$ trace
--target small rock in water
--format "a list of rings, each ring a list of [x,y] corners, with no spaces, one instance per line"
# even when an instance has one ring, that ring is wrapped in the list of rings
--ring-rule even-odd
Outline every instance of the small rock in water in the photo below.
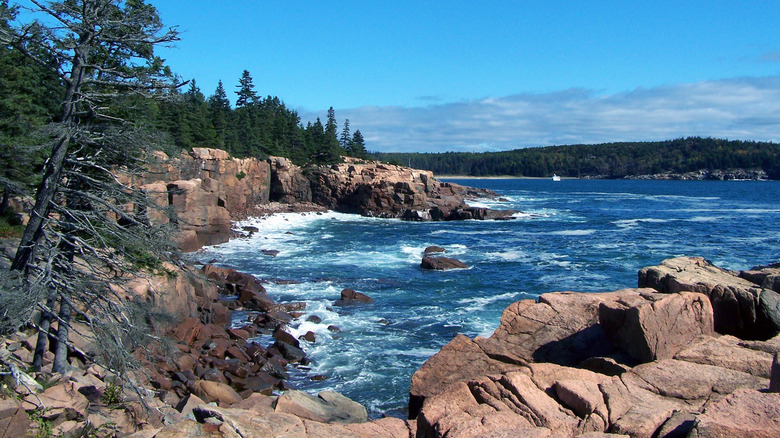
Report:
[[[320,317],[316,315],[310,315],[307,319],[307,321],[317,324],[321,323],[322,321],[321,317]]]
[[[366,304],[375,302],[374,300],[368,296],[362,293],[354,291],[353,289],[343,289],[341,292],[341,298],[333,303],[336,306],[340,306],[358,304]]]
[[[337,333],[341,332],[341,329],[338,327],[334,325],[329,325],[328,328],[328,330],[332,332]]]
[[[327,376],[323,375],[314,375],[316,376],[312,376],[311,379],[313,381],[322,381],[327,380]]]
[[[261,250],[263,254],[268,256],[275,257],[279,254],[279,250],[270,250],[265,249]]]
[[[443,253],[447,252],[444,248],[437,246],[429,246],[424,250],[424,254]]]
[[[420,266],[422,269],[435,270],[464,269],[469,267],[466,264],[458,260],[446,257],[438,257],[424,256]]]

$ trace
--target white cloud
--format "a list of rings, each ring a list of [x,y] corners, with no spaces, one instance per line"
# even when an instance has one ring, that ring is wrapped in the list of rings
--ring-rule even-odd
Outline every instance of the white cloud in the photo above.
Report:
[[[415,152],[504,150],[530,146],[623,141],[663,140],[689,136],[702,136],[747,140],[780,141],[780,76],[757,78],[741,78],[673,85],[605,95],[592,90],[574,89],[542,94],[522,94],[431,105],[422,107],[368,106],[336,111],[338,120],[350,119],[350,125],[364,135],[369,150]],[[308,120],[309,114],[302,114],[304,120]]]

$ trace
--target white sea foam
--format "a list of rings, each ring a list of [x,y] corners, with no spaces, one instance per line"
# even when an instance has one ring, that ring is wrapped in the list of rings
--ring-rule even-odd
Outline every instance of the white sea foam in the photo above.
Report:
[[[673,221],[674,219],[648,218],[636,218],[632,219],[627,219],[612,221],[611,223],[618,227],[627,229],[634,228],[644,223],[667,223]]]
[[[687,221],[692,222],[716,222],[722,219],[722,217],[716,216],[697,216],[690,218],[686,219]]]
[[[494,252],[489,252],[485,255],[490,259],[497,260],[510,261],[514,261],[529,260],[530,256],[526,253],[520,250],[506,250],[508,251]]]
[[[461,305],[461,311],[467,313],[483,309],[493,303],[500,301],[510,300],[516,297],[521,293],[518,292],[509,292],[507,293],[483,297],[477,297],[465,298],[457,301],[457,303]]]
[[[574,229],[570,230],[564,230],[552,232],[547,233],[551,235],[566,236],[585,236],[593,234],[597,232],[597,230],[591,229]]]

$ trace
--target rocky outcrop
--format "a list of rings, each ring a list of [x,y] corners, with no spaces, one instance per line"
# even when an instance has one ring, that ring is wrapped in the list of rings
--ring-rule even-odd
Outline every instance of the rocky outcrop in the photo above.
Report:
[[[226,151],[206,148],[195,148],[190,152],[171,158],[160,152],[155,153],[158,160],[144,176],[145,183],[142,187],[160,207],[168,208],[170,212],[163,210],[149,213],[152,219],[159,223],[166,223],[170,220],[174,221],[179,231],[179,241],[183,251],[193,251],[203,246],[225,242],[230,238],[231,220],[245,217],[258,205],[269,203],[270,170],[269,163],[252,158],[240,159],[232,158]]]
[[[311,201],[334,210],[368,216],[399,218],[409,220],[446,220],[510,218],[515,211],[493,211],[488,209],[469,207],[465,201],[470,197],[495,196],[492,192],[464,187],[456,184],[440,182],[434,178],[432,172],[379,163],[346,158],[346,162],[330,166],[321,166],[310,170],[308,177],[311,189]],[[288,182],[285,189],[275,194],[282,199],[296,199],[296,192],[305,195],[302,199],[309,200],[300,171],[274,158],[276,173],[280,175],[274,179]],[[288,172],[288,176],[283,176],[282,170]]]
[[[302,169],[292,163],[289,159],[281,157],[270,157],[269,160],[271,172],[271,183],[270,200],[285,203],[308,202],[312,202],[312,190],[310,181],[304,174]]]
[[[280,208],[277,202],[291,206],[292,211],[322,208],[371,216],[419,220],[511,219],[515,211],[469,207],[465,200],[476,197],[495,196],[493,192],[437,181],[431,172],[347,158],[345,163],[302,169],[286,158],[270,157],[266,162],[252,158],[236,159],[221,149],[196,148],[171,159],[161,152],[154,153],[157,161],[144,176],[142,187],[162,209],[148,213],[156,223],[176,222],[179,232],[179,241],[184,252],[193,251],[203,246],[226,242],[231,236],[230,221],[253,215],[289,210]]]
[[[720,181],[743,180],[765,181],[770,179],[768,175],[764,169],[701,169],[697,171],[682,173],[675,173],[671,172],[656,174],[626,176],[624,179],[657,180],[715,180]]]
[[[537,301],[525,300],[510,305],[503,314],[499,328],[488,338],[458,336],[432,357],[413,375],[410,390],[410,416],[417,419],[417,436],[475,437],[480,436],[601,436],[606,433],[635,437],[696,436],[774,436],[780,417],[780,394],[768,392],[774,357],[780,350],[780,336],[767,340],[746,340],[714,331],[718,324],[712,290],[749,291],[745,280],[694,259],[665,260],[660,266],[676,266],[657,277],[652,269],[644,270],[640,278],[666,278],[663,284],[677,286],[677,290],[643,288],[604,293],[580,293],[566,292],[543,294]],[[720,308],[720,317],[735,318],[744,314],[730,315]],[[696,282],[686,283],[692,271],[697,273]],[[738,307],[726,307],[735,313],[743,310]]]
[[[763,284],[772,274],[768,273],[763,277],[755,271],[748,274],[743,274],[744,278],[735,273],[717,267],[702,258],[681,257],[663,261],[660,265],[641,269],[638,274],[640,287],[651,287],[663,293],[673,293],[683,291],[699,292],[705,294],[710,300],[713,306],[715,330],[724,334],[730,334],[747,339],[766,339],[780,333],[780,294],[751,281],[747,278],[761,279]]]

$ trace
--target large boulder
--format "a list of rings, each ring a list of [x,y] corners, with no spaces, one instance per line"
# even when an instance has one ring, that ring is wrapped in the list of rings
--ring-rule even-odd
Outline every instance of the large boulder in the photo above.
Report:
[[[209,402],[215,402],[229,405],[235,403],[241,402],[242,398],[235,390],[225,383],[203,380],[197,380],[192,385],[191,391],[202,399]]]
[[[275,412],[292,414],[302,418],[324,423],[361,423],[369,421],[365,407],[336,392],[330,391],[322,391],[315,397],[302,391],[292,390],[284,393],[278,397],[274,408]]]
[[[458,335],[424,363],[413,375],[411,381],[409,401],[409,418],[416,418],[426,399],[442,392],[451,384],[460,381],[466,381],[480,376],[500,373],[519,369],[520,365],[490,358],[476,342],[463,335]]]
[[[739,339],[732,336],[723,336],[717,337],[703,336],[698,339],[694,340],[684,349],[676,354],[673,358],[689,362],[710,365],[742,372],[756,376],[766,378],[770,377],[772,366],[773,354],[759,349],[745,347]]]
[[[740,277],[759,285],[766,289],[770,289],[780,293],[780,263],[776,263],[765,266],[758,266],[754,267],[749,270],[740,272]]]
[[[621,300],[602,302],[599,308],[599,323],[614,345],[631,355],[636,361],[642,363],[660,359],[670,358],[689,345],[691,341],[702,335],[710,336],[714,334],[712,306],[705,295],[685,292],[672,295],[645,292],[627,296]]]
[[[780,296],[775,292],[757,285],[729,271],[719,268],[702,258],[696,257],[681,257],[665,260],[660,265],[641,269],[638,274],[640,287],[651,287],[663,293],[674,293],[684,291],[704,293],[710,300],[713,308],[715,330],[720,333],[734,335],[744,339],[766,339],[775,335],[780,331]]]

